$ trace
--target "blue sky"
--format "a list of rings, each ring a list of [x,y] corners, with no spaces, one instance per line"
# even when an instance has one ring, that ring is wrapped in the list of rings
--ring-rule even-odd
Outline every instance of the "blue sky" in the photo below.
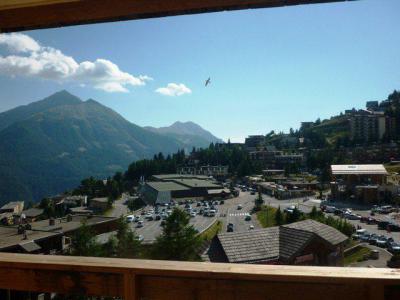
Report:
[[[10,55],[26,56],[31,54],[15,53],[0,40],[0,112],[41,99],[63,88],[84,99],[92,98],[112,108],[130,121],[139,125],[165,126],[177,121],[194,121],[224,140],[241,141],[249,134],[266,134],[271,130],[287,132],[290,127],[298,128],[301,121],[312,121],[318,118],[326,118],[352,107],[363,108],[366,100],[383,100],[395,89],[400,89],[400,0],[365,0],[361,1],[206,14],[80,26],[23,32],[45,49],[57,49],[80,65],[83,61],[95,62],[97,58],[112,62],[120,71],[112,81],[107,83],[83,79],[76,74],[66,76],[50,72],[27,76],[26,72],[10,70]],[[155,92],[158,88],[167,87],[168,83],[183,84],[187,89],[179,96],[168,96]],[[139,75],[147,75],[154,80],[140,80]],[[211,76],[211,85],[204,87],[204,81]],[[5,61],[8,57],[8,66],[1,68],[1,60]],[[104,70],[105,66],[100,63],[96,70]],[[85,77],[89,68],[83,68]]]

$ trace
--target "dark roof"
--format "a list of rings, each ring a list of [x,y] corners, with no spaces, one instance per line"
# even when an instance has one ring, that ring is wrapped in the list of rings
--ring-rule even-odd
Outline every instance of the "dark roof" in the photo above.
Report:
[[[308,243],[314,236],[314,234],[310,232],[299,230],[295,230],[281,226],[280,229],[280,236],[279,240],[280,250],[280,257],[284,259],[289,259],[297,253],[299,253]]]
[[[164,182],[160,182],[156,181],[158,182],[146,182],[146,186],[147,185],[155,190],[160,192],[163,191],[174,191],[185,190],[189,190],[189,188],[180,184],[170,181]]]
[[[194,179],[173,179],[172,181],[179,184],[183,185],[190,188],[205,188],[216,189],[220,189],[223,187],[208,180]]]
[[[332,227],[313,220],[306,220],[286,225],[273,227],[244,232],[226,233],[218,234],[218,239],[229,262],[232,263],[248,263],[280,259],[287,260],[295,257],[299,253],[315,238],[320,238],[333,247],[347,240],[349,238]]]
[[[44,210],[42,209],[35,208],[32,208],[22,211],[21,215],[23,214],[27,217],[37,217],[41,215],[42,215]]]
[[[31,253],[37,251],[41,249],[41,247],[33,241],[30,241],[26,243],[20,243],[19,246],[25,251],[29,253]]]
[[[343,242],[349,238],[336,229],[328,225],[310,219],[302,221],[293,223],[287,225],[283,225],[283,227],[301,230],[313,233],[315,234],[330,244],[334,246]]]
[[[159,175],[152,175],[153,178],[163,181],[163,180],[182,179],[191,179],[208,180],[209,178],[209,177],[205,175],[200,175],[182,174],[161,174]]]
[[[219,234],[218,237],[226,255],[230,263],[233,263],[272,260],[279,257],[279,227],[272,227],[263,229],[245,232]]]

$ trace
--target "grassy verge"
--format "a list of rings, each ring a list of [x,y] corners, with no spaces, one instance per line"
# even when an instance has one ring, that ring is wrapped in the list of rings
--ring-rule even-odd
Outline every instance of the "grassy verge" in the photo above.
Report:
[[[216,222],[206,230],[202,233],[200,235],[201,239],[206,240],[204,241],[209,241],[222,230],[222,222],[218,220],[217,222]]]
[[[263,206],[261,210],[256,213],[257,218],[263,228],[267,227],[271,227],[276,225],[275,222],[275,213],[277,209],[269,206]]]
[[[370,255],[371,251],[372,250],[366,247],[360,246],[359,249],[352,253],[348,255],[345,255],[344,260],[344,264],[345,266],[349,265],[353,263],[360,262],[364,260],[363,257],[366,255]]]

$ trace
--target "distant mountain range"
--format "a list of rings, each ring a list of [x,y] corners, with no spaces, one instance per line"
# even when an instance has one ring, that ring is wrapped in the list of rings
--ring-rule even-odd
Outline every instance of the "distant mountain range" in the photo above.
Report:
[[[171,137],[176,139],[185,145],[199,145],[196,147],[208,147],[211,142],[216,143],[223,143],[223,141],[212,134],[208,131],[203,129],[202,127],[195,123],[189,121],[187,122],[180,122],[178,121],[167,127],[161,127],[157,128],[149,126],[145,127],[144,128],[156,133]]]
[[[0,204],[11,200],[39,200],[43,197],[56,194],[77,186],[82,179],[88,176],[93,176],[102,178],[112,175],[116,171],[125,170],[132,161],[151,157],[155,154],[161,152],[165,154],[174,152],[179,149],[189,150],[193,147],[206,147],[212,142],[223,142],[195,123],[189,122],[183,123],[177,122],[169,127],[157,128],[147,127],[143,128],[128,121],[111,109],[91,99],[84,101],[66,91],[61,91],[39,101],[4,112],[0,114]]]

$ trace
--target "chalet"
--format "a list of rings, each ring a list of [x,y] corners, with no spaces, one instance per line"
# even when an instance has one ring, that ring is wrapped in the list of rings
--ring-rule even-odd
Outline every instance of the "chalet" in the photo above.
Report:
[[[349,238],[332,227],[313,220],[305,220],[286,225],[279,226],[244,232],[233,232],[219,234],[214,238],[207,253],[206,258],[212,262],[244,263],[251,264],[274,264],[297,265],[338,266],[343,266],[343,254],[344,244]]]

